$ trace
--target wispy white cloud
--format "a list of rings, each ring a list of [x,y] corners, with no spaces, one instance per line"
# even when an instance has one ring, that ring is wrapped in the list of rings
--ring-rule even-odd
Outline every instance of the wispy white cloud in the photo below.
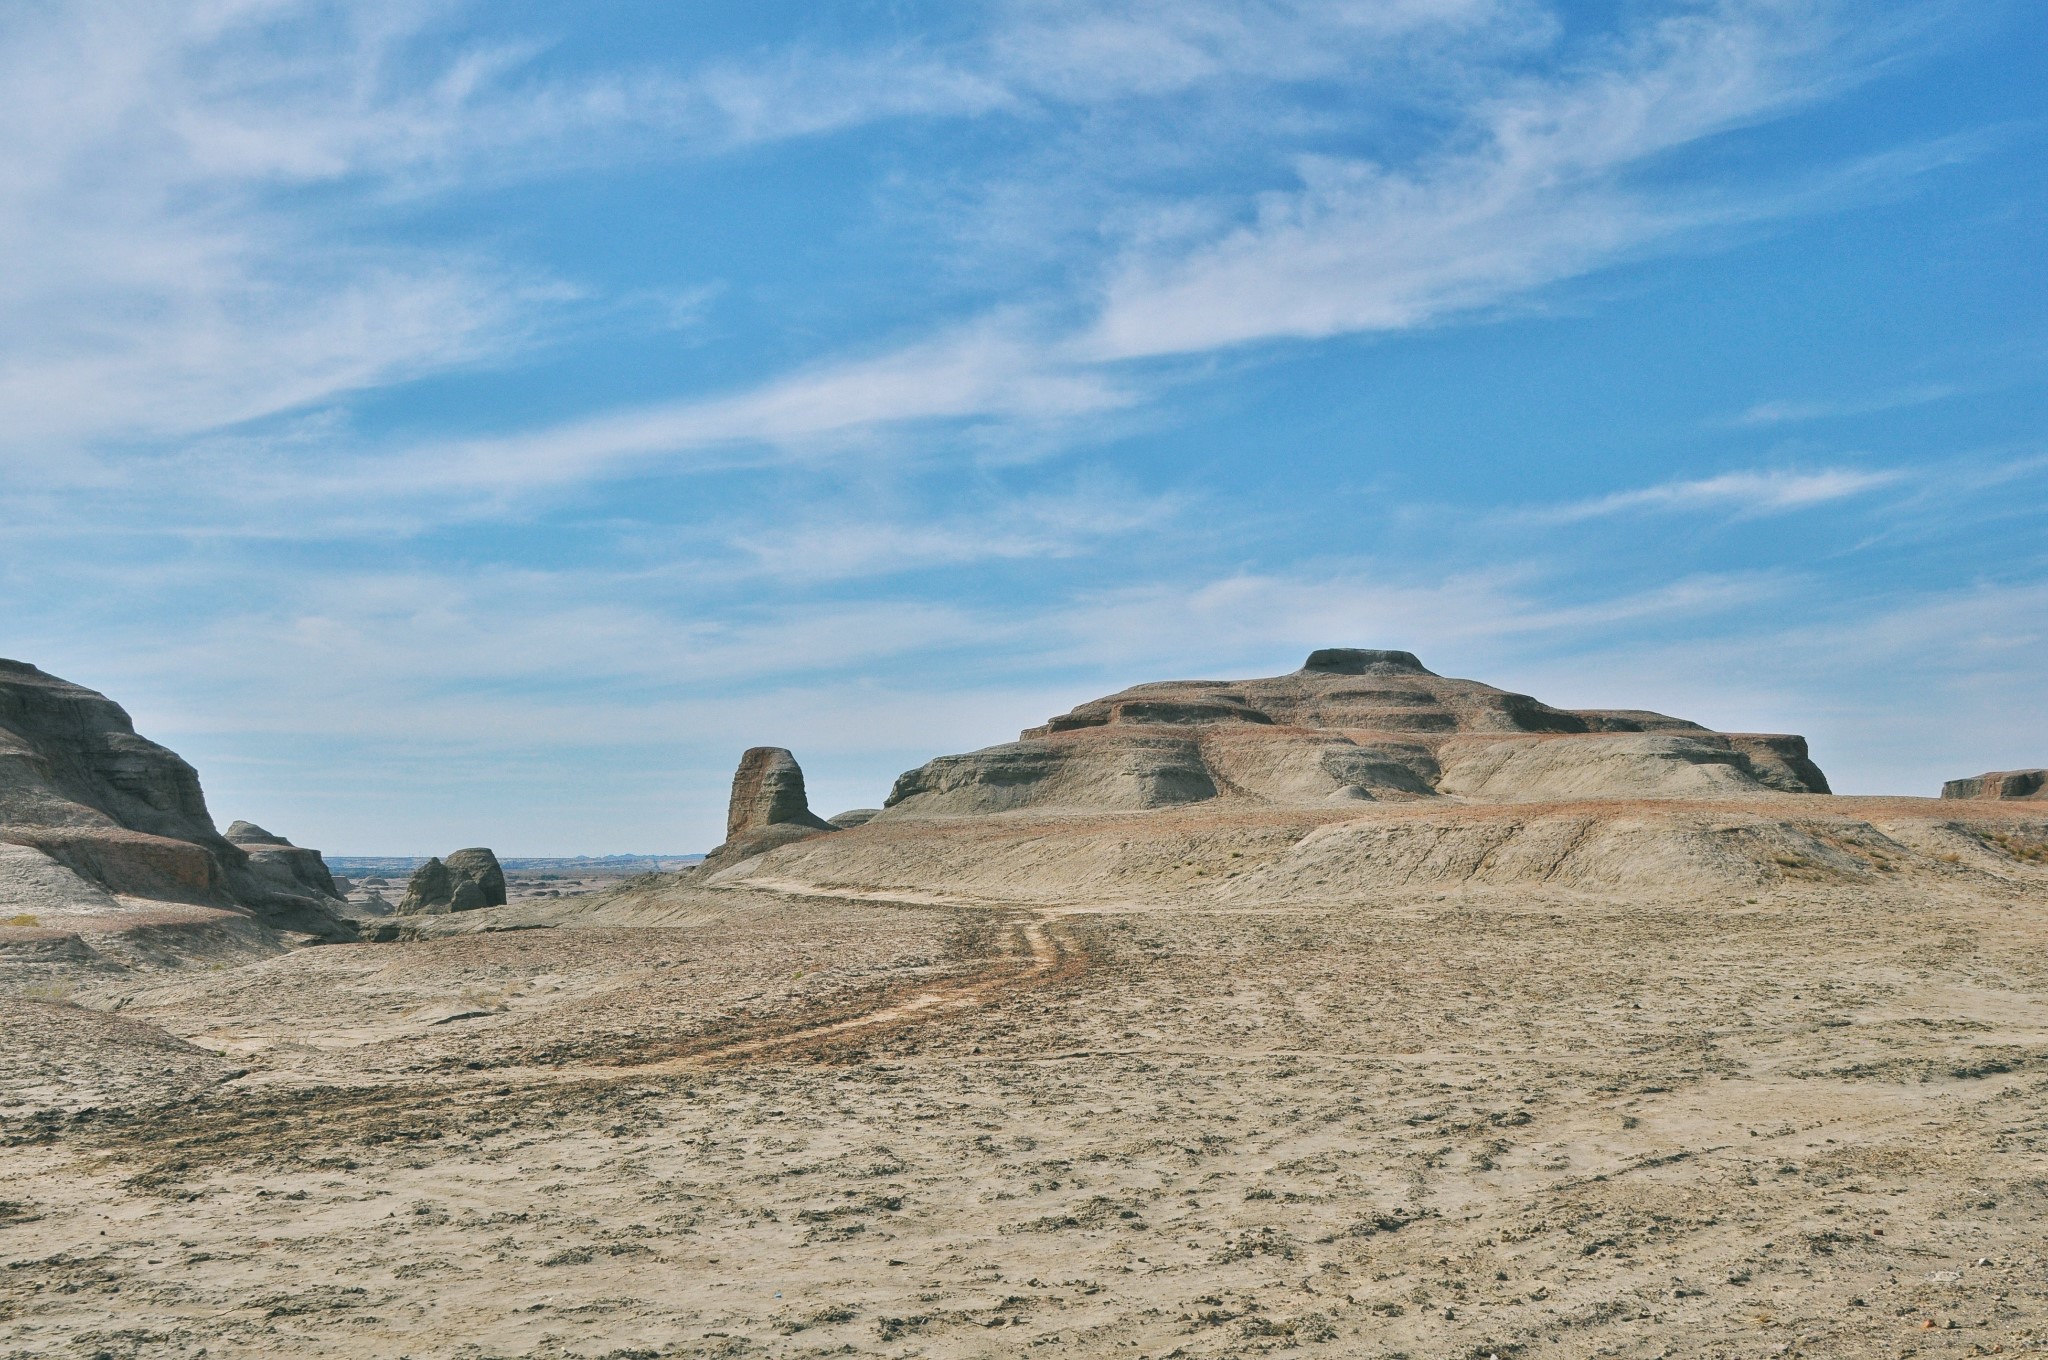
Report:
[[[359,462],[347,470],[342,484],[359,489],[456,490],[485,494],[549,487],[659,465],[670,471],[746,465],[776,454],[804,459],[853,445],[892,428],[923,422],[1001,420],[1022,425],[1049,424],[1126,407],[1137,398],[1131,386],[1110,374],[1060,362],[1058,356],[996,321],[966,328],[873,357],[828,362],[731,395],[669,403],[616,412],[500,438],[420,446],[389,457]]]
[[[1883,39],[1845,40],[1827,4],[1704,4],[1598,48],[1575,46],[1536,0],[998,3],[957,43],[783,49],[705,66],[565,70],[542,43],[471,41],[457,4],[218,2],[17,7],[0,21],[0,139],[0,461],[12,533],[10,634],[40,660],[133,697],[198,754],[266,753],[288,743],[358,772],[352,825],[389,827],[390,771],[468,770],[468,797],[532,843],[579,816],[568,849],[706,843],[735,735],[819,746],[872,785],[933,752],[995,739],[1095,691],[1166,674],[1284,668],[1319,643],[1411,645],[1440,668],[1503,679],[1533,656],[1681,626],[1762,651],[1802,641],[1753,615],[1790,616],[1798,584],[1778,573],[1685,572],[1587,596],[1527,567],[1395,569],[1351,559],[1230,571],[1213,541],[1178,575],[1138,551],[1117,589],[1078,590],[1046,580],[996,598],[906,585],[904,570],[1049,562],[1207,532],[1172,495],[960,489],[865,497],[855,467],[910,477],[980,461],[988,439],[1084,440],[1146,408],[1216,351],[1275,339],[1408,329],[1514,302],[1715,225],[1794,209],[1734,176],[1695,181],[1671,153],[1814,101],[1866,72]],[[1005,118],[1005,138],[1039,150],[958,170],[987,238],[1044,266],[1027,288],[961,292],[892,320],[894,346],[776,338],[669,396],[495,421],[498,411],[396,436],[348,418],[349,394],[526,352],[565,309],[619,306],[480,233],[461,241],[402,229],[422,204],[626,157],[715,156],[894,119]],[[644,547],[666,524],[587,536],[554,567],[463,566],[469,533],[627,477],[661,478],[767,468],[765,506],[678,528],[667,553]],[[1780,514],[1875,493],[1901,474],[1825,467],[1680,480],[1532,513],[1550,525],[1655,513]],[[1893,655],[1959,636],[1952,599],[1876,617]],[[669,311],[692,325],[744,303],[744,288],[667,279]],[[1981,649],[2020,635],[2036,600],[2008,591],[1975,612]],[[230,534],[324,541],[310,554],[221,541]],[[1821,413],[1767,402],[1743,418],[1760,427]],[[1072,231],[1042,232],[1045,199],[1069,205]],[[1783,693],[1819,695],[1833,676],[1789,675]],[[289,796],[316,807],[326,781],[299,777]],[[992,293],[1022,304],[962,323]],[[288,411],[289,427],[226,428]],[[235,810],[268,815],[246,782]]]
[[[877,578],[941,567],[963,567],[975,564],[1069,559],[1098,551],[1106,541],[1156,533],[1182,511],[1182,498],[1143,494],[1124,486],[1095,484],[1060,493],[998,494],[978,510],[945,509],[915,513],[844,504],[806,507],[766,522],[740,523],[727,535],[726,546],[744,564],[737,570],[787,581],[826,582]]]
[[[97,441],[184,435],[507,352],[536,309],[564,296],[560,283],[469,251],[388,245],[359,230],[361,195],[442,157],[491,121],[477,107],[495,60],[473,53],[409,82],[396,74],[396,55],[425,21],[429,6],[222,3],[199,6],[96,4],[13,7],[0,28],[0,226],[0,401],[8,415],[5,455],[12,462],[66,458]],[[339,193],[341,200],[291,208],[279,196],[287,191]]]
[[[1759,427],[1873,414],[1943,401],[1960,394],[1964,389],[1954,384],[1924,384],[1889,392],[1848,399],[1828,400],[1775,399],[1754,404],[1732,419],[1731,423],[1738,426]]]
[[[1520,511],[1513,517],[1534,523],[1565,524],[1612,516],[1655,512],[1722,511],[1744,516],[1771,515],[1801,510],[1865,494],[1904,481],[1904,474],[1894,470],[1865,470],[1833,468],[1810,471],[1741,471],[1618,492],[1570,504]]]
[[[1297,187],[1263,193],[1250,222],[1181,250],[1135,250],[1110,279],[1092,338],[1096,353],[1112,358],[1185,353],[1264,340],[1406,329],[1516,298],[1536,288],[1580,275],[1697,227],[1767,212],[1764,203],[1631,183],[1629,176],[1676,148],[1776,115],[1837,88],[1862,68],[1833,25],[1811,8],[1726,6],[1653,24],[1623,41],[1607,60],[1551,78],[1514,80],[1475,102],[1471,119],[1439,154],[1402,168],[1356,158],[1304,155],[1296,161]]]

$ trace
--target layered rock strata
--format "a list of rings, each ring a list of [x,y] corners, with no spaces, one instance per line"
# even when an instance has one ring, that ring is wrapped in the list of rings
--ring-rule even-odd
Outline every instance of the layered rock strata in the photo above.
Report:
[[[1826,793],[1828,784],[1798,735],[1719,733],[1684,719],[1638,710],[1566,710],[1482,683],[1436,675],[1409,652],[1338,648],[1317,651],[1293,674],[1253,680],[1154,682],[1083,704],[1004,745],[935,760],[898,778],[878,821],[990,814],[1023,810],[1136,811],[1216,801],[1289,807],[1451,796],[1479,802]]]
[[[327,938],[347,938],[349,929],[335,911],[340,902],[293,875],[289,884],[251,861],[249,850],[218,833],[208,811],[195,769],[173,752],[138,735],[128,714],[106,696],[18,661],[0,660],[0,841],[32,851],[33,864],[14,851],[8,856],[45,906],[67,899],[79,903],[132,900],[244,911],[266,925]]]
[[[2048,801],[2048,769],[2035,768],[2011,771],[1991,772],[1972,777],[1944,782],[1940,797],[1944,799],[1971,800],[2029,800]]]
[[[754,747],[744,752],[734,775],[728,809],[727,840],[707,855],[703,868],[713,871],[792,842],[841,829],[810,812],[802,770],[790,751],[784,748]]]

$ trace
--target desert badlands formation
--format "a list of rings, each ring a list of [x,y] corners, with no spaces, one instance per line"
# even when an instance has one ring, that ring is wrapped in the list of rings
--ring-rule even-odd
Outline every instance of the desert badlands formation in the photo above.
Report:
[[[1837,797],[1798,736],[1722,733],[1646,711],[1575,711],[1429,671],[1410,653],[1336,648],[1279,678],[1149,683],[1078,707],[1002,746],[935,759],[898,779],[881,807],[817,816],[790,752],[760,745],[740,760],[726,841],[700,866],[564,896],[533,895],[480,846],[423,865],[389,915],[362,911],[316,853],[244,821],[218,833],[191,766],[140,736],[110,699],[11,661],[0,672],[0,1356],[1011,1356],[1676,1357],[2020,1355],[2048,1350],[2048,824],[2041,770],[1958,777],[1937,797]]]

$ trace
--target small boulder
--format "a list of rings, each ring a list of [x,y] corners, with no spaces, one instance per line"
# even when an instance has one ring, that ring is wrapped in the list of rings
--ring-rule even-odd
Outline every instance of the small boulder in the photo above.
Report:
[[[1972,777],[1948,781],[1943,786],[1940,798],[1956,800],[2019,800],[2048,801],[2048,769],[2035,768],[2012,771],[1990,772]]]
[[[482,887],[475,879],[467,877],[455,877],[447,909],[450,913],[482,909],[490,904]]]

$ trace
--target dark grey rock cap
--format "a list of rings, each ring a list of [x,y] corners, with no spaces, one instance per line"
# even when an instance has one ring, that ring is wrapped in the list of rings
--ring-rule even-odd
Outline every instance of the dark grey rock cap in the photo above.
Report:
[[[1430,675],[1435,674],[1424,667],[1415,654],[1407,651],[1352,648],[1323,648],[1312,652],[1303,667],[1303,671],[1342,674],[1362,674],[1396,672]]]

